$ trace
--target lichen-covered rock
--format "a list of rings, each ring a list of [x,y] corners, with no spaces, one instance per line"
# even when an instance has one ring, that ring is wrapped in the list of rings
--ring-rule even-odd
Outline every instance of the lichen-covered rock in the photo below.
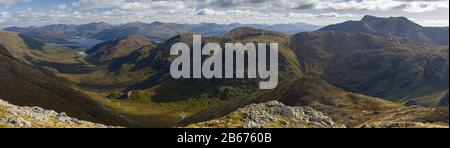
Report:
[[[54,111],[50,110],[46,110],[42,108],[38,107],[21,107],[9,104],[9,103],[0,99],[0,128],[108,128],[109,126],[79,120],[75,118],[72,118],[66,115],[66,113],[58,113]]]
[[[330,118],[321,112],[316,111],[310,107],[293,107],[287,106],[279,102],[275,101],[259,104],[252,104],[236,111],[222,118],[206,122],[190,125],[187,127],[193,127],[208,128],[212,127],[235,128],[333,128],[344,127],[344,126],[337,124]]]

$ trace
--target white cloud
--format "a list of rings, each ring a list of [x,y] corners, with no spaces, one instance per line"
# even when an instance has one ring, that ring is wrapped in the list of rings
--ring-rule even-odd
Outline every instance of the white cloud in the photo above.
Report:
[[[67,7],[67,5],[65,4],[60,4],[56,7],[59,9],[66,9]]]
[[[100,21],[104,21],[115,24],[127,23],[137,21],[146,22],[157,21],[181,23],[195,23],[208,22],[225,24],[230,23],[293,23],[302,22],[320,25],[326,25],[332,23],[336,23],[348,20],[358,20],[365,14],[370,14],[375,15],[379,13],[385,16],[395,9],[395,14],[391,15],[398,16],[398,11],[405,11],[400,14],[412,14],[438,10],[442,11],[442,8],[448,8],[448,1],[440,0],[79,0],[70,5],[64,4],[58,5],[51,10],[47,10],[31,9],[27,11],[12,12],[8,15],[15,17],[8,19],[2,18],[1,26],[15,25],[19,24],[24,26],[31,25],[40,25],[58,23],[72,23],[76,24]],[[448,18],[424,18],[421,23],[428,24],[432,19],[441,20],[448,20]]]
[[[99,8],[112,8],[117,7],[124,3],[126,1],[124,0],[80,0],[76,2],[75,1],[72,5],[75,7],[80,8],[92,9]]]
[[[158,9],[199,9],[206,8],[210,9],[214,8],[221,9],[248,9],[255,10],[264,8],[267,10],[305,9],[328,10],[326,9],[335,10],[358,10],[381,11],[386,11],[400,9],[406,12],[416,13],[432,11],[441,8],[449,8],[449,0],[80,0],[72,4],[76,7],[88,9],[103,8],[120,8],[126,10]]]
[[[12,5],[18,3],[31,1],[29,0],[0,0],[0,5]]]
[[[160,1],[156,1],[150,0],[146,1],[140,0],[142,1],[127,1],[120,4],[119,8],[123,10],[129,11],[133,11],[152,10],[156,10],[154,9],[161,10],[161,9],[168,10],[174,10],[189,9],[185,2],[181,1],[163,1],[165,0]]]
[[[449,26],[449,20],[444,20],[428,19],[424,19],[426,20],[422,19],[412,18],[410,19],[415,22],[424,26],[434,27],[438,27]]]
[[[204,9],[200,9],[197,13],[199,15],[201,15],[214,16],[224,15],[227,14],[221,11],[216,11],[211,9],[205,8]]]
[[[388,11],[393,10],[400,9],[406,12],[415,13],[419,13],[433,11],[439,8],[449,8],[449,0],[349,0],[345,1],[339,0],[328,0],[326,1],[314,1],[311,7],[314,9],[325,10],[323,9],[342,10],[358,10],[381,11]]]
[[[208,22],[224,24],[235,23],[266,23],[271,24],[304,22],[314,24],[322,24],[334,23],[347,20],[350,17],[358,18],[360,16],[349,15],[351,14],[327,13],[312,14],[308,13],[288,13],[288,14],[277,12],[266,13],[258,11],[234,9],[226,10],[220,10],[206,9],[195,10],[197,9],[172,10],[163,10],[165,9],[146,11],[128,11],[120,9],[116,9],[105,11],[75,11],[77,10],[69,11],[66,9],[57,9],[49,11],[34,10],[30,11],[16,12],[1,14],[0,18],[6,18],[6,16],[14,16],[13,19],[9,19],[7,23],[0,23],[0,26],[7,26],[11,24],[19,24],[22,26],[54,24],[60,23],[69,24],[77,24],[103,21],[115,24],[120,24],[138,21],[143,22],[150,22],[157,21],[177,23],[199,23]]]
[[[412,13],[420,13],[432,11],[436,10],[440,8],[449,8],[449,1],[430,1],[432,2],[426,1],[415,1],[417,2],[412,2],[405,5],[404,11]]]

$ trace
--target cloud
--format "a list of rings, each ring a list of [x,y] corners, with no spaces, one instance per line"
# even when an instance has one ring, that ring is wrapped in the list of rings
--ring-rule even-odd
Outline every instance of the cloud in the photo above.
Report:
[[[128,1],[121,3],[121,4],[118,8],[122,9],[123,10],[133,11],[140,10],[156,10],[154,9],[161,10],[161,9],[168,10],[174,10],[189,9],[186,3],[182,1],[163,1],[165,0],[158,1],[148,0],[146,1]]]
[[[10,12],[8,15],[13,16],[6,19],[6,15],[0,15],[0,26],[9,26],[19,24],[23,26],[52,24],[56,23],[75,24],[103,21],[115,24],[127,23],[137,21],[145,22],[158,21],[180,23],[198,23],[207,22],[224,24],[233,23],[267,23],[271,24],[280,23],[296,23],[301,22],[319,25],[323,25],[350,20],[357,20],[361,18],[363,14],[370,14],[374,15],[378,14],[399,16],[399,15],[420,13],[439,10],[440,12],[444,8],[448,8],[448,1],[442,0],[78,0],[70,4],[62,4],[51,8],[54,10],[44,10],[34,9]],[[441,25],[443,20],[448,20],[448,18],[422,18],[423,23],[430,24],[433,20],[423,21],[428,19],[437,19]]]
[[[23,2],[27,2],[32,0],[0,0],[0,5],[11,5]]]
[[[60,9],[66,9],[67,7],[67,5],[65,4],[61,4],[57,5],[57,8]]]
[[[420,13],[432,11],[436,10],[440,8],[449,8],[449,1],[444,1],[434,0],[436,1],[430,0],[432,1],[415,1],[409,2],[409,3],[404,5],[404,11],[412,13]]]
[[[78,1],[73,3],[72,5],[77,8],[93,9],[100,8],[112,8],[117,7],[123,4],[126,0],[80,0]]]
[[[10,13],[10,12],[3,11],[5,12],[0,12],[0,23],[4,23],[5,22],[12,17]]]
[[[0,22],[0,26],[10,26],[19,24],[22,26],[56,24],[62,23],[67,24],[78,24],[102,21],[114,24],[120,24],[138,21],[143,22],[149,22],[158,21],[174,23],[200,23],[207,22],[223,24],[236,23],[265,23],[269,24],[292,23],[306,22],[307,23],[320,25],[339,22],[351,19],[358,19],[362,16],[357,16],[349,14],[331,13],[320,13],[316,14],[308,13],[297,13],[293,12],[289,13],[279,12],[270,12],[270,13],[252,10],[233,9],[219,10],[205,8],[199,9],[184,9],[176,10],[156,9],[137,11],[130,11],[118,8],[105,11],[81,11],[66,9],[56,9],[48,11],[38,10],[15,12],[0,14],[0,19],[9,21]]]
[[[395,10],[401,8],[402,11],[413,13],[419,13],[432,11],[436,10],[440,8],[449,8],[449,0],[344,0],[346,1],[340,0],[329,0],[325,1],[314,1],[310,4],[302,6],[311,9],[327,10],[325,9],[334,10],[357,10],[380,11],[388,11]]]
[[[205,8],[212,9],[250,9],[254,10],[264,8],[268,10],[305,9],[326,10],[358,10],[381,11],[388,11],[402,8],[403,11],[413,13],[418,13],[432,11],[441,8],[449,8],[449,0],[80,0],[72,4],[73,6],[86,9],[105,8],[120,8],[126,10],[155,9],[201,9]]]
[[[415,22],[424,26],[436,26],[440,27],[449,26],[449,20],[445,20],[433,19],[423,19],[411,18],[411,20]]]

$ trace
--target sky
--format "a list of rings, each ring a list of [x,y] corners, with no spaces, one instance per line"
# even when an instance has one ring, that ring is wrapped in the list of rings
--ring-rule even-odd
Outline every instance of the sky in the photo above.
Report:
[[[242,23],[246,24],[255,23],[275,24],[296,23],[306,23],[316,25],[326,25],[333,24],[349,20],[359,20],[365,15],[371,15],[383,17],[394,17],[403,16],[408,18],[423,26],[449,26],[449,0],[0,0],[0,27],[21,26],[41,26],[51,24],[82,24],[101,21],[113,24],[121,24],[133,22],[151,22],[158,21],[170,23],[188,23],[192,24],[205,22],[222,24],[237,23]]]

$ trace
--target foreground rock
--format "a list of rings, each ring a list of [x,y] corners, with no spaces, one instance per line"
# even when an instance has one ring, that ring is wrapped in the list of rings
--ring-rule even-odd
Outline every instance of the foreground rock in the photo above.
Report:
[[[50,110],[46,110],[39,107],[20,107],[12,105],[7,102],[0,99],[0,128],[108,128],[108,126],[103,125],[80,120],[73,118],[69,117],[64,113],[58,113],[54,111]]]
[[[206,122],[195,124],[190,125],[187,127],[200,128],[333,128],[344,127],[344,126],[334,123],[331,118],[330,118],[321,112],[316,111],[310,107],[293,107],[287,106],[277,101],[266,102],[268,103],[256,104],[252,104],[246,107],[240,109],[224,117],[214,120]]]

